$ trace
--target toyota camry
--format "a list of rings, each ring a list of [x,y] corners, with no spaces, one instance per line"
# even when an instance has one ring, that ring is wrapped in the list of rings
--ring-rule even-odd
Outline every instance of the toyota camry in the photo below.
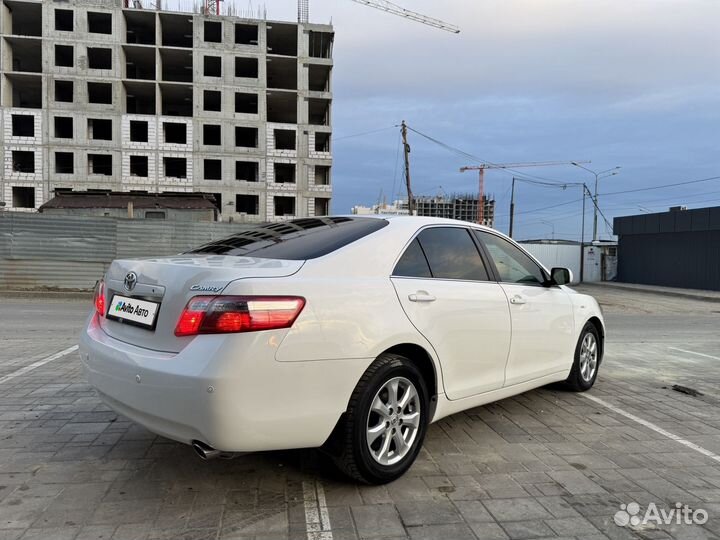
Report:
[[[191,445],[204,459],[245,452],[321,446],[347,475],[359,482],[384,483],[403,475],[417,457],[429,424],[449,415],[561,380],[571,390],[584,391],[594,385],[602,357],[605,332],[602,314],[595,299],[568,288],[572,275],[566,268],[547,269],[512,240],[492,229],[459,221],[417,217],[316,217],[259,225],[177,256],[114,261],[96,288],[94,310],[81,337],[81,356],[89,380],[107,406],[158,434]]]

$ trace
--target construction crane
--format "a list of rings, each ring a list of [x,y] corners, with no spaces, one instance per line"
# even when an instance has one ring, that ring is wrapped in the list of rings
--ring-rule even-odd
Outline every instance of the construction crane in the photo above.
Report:
[[[467,166],[460,168],[460,172],[465,172],[471,170],[477,170],[479,175],[478,204],[478,223],[483,225],[484,217],[484,176],[485,170],[494,169],[511,169],[531,167],[557,166],[562,165],[572,165],[575,163],[591,163],[588,161],[546,161],[544,162],[505,163],[507,164],[484,163],[472,166]],[[512,236],[512,225],[514,205],[514,190],[511,199],[511,215],[510,236]]]
[[[409,19],[436,28],[456,34],[461,30],[456,26],[435,18],[427,16],[421,14],[404,8],[394,3],[387,0],[350,0],[357,3]],[[309,0],[298,0],[298,22],[306,24],[309,20]]]
[[[387,0],[351,0],[357,3],[409,19],[446,31],[457,34],[461,31],[457,26],[450,24],[438,19],[420,14],[406,9]]]
[[[204,11],[204,15],[220,15],[220,4],[221,0],[205,0]]]

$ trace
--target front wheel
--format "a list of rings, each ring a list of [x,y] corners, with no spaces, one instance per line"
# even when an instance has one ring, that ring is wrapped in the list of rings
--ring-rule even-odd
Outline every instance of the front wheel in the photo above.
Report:
[[[574,362],[570,374],[564,383],[572,390],[578,392],[582,392],[590,389],[595,383],[597,376],[601,358],[601,346],[599,334],[597,329],[592,323],[587,323],[582,331],[576,347]]]
[[[348,476],[363,483],[382,484],[395,480],[407,471],[417,457],[426,433],[428,418],[428,403],[427,386],[419,370],[405,357],[393,354],[382,354],[366,371],[352,394],[345,417],[335,434],[339,454],[334,457],[336,464]]]

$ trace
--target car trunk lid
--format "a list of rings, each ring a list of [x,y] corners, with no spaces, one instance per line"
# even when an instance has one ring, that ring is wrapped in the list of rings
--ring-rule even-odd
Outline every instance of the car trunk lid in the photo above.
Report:
[[[107,272],[105,285],[106,303],[110,312],[115,295],[158,304],[154,328],[143,327],[117,319],[103,318],[101,324],[107,334],[121,341],[157,351],[179,352],[193,337],[175,337],[175,327],[182,312],[192,296],[220,294],[230,282],[240,279],[285,277],[293,274],[301,268],[304,260],[285,260],[216,255],[182,255],[178,256],[147,259],[130,259],[114,261]]]

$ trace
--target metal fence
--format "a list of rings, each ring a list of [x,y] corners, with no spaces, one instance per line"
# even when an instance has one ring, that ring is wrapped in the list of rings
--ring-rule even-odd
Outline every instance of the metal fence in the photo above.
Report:
[[[619,217],[614,218],[614,233],[619,236],[618,262],[618,279],[623,282],[673,287],[712,290],[720,290],[720,206],[687,210],[672,210],[668,212]]]
[[[183,252],[206,242],[224,237],[247,228],[248,224],[186,222],[59,216],[8,212],[0,212],[0,289],[23,290],[87,290],[92,288],[114,259],[123,258],[170,255]]]
[[[581,273],[580,270],[581,255],[580,245],[554,244],[542,244],[527,242],[519,242],[523,247],[549,269],[556,267],[563,267],[571,269],[575,282],[579,282]]]
[[[123,219],[98,217],[52,216],[6,211],[0,213],[0,289],[21,290],[90,290],[114,259],[171,255],[180,253],[207,242],[221,238],[248,228],[248,224],[228,223],[164,221]],[[525,248],[548,267],[561,266],[570,268],[578,281],[580,274],[580,247],[575,245],[549,245],[522,243]],[[586,260],[586,280],[601,279],[593,278]]]
[[[583,270],[581,274],[581,252],[579,244],[545,244],[533,242],[519,242],[522,246],[538,260],[549,269],[556,267],[565,267],[571,270],[574,278],[573,283],[579,283],[581,277],[583,282],[593,282],[614,280],[617,272],[617,258],[614,253],[610,254],[611,245],[605,246],[584,246]]]

